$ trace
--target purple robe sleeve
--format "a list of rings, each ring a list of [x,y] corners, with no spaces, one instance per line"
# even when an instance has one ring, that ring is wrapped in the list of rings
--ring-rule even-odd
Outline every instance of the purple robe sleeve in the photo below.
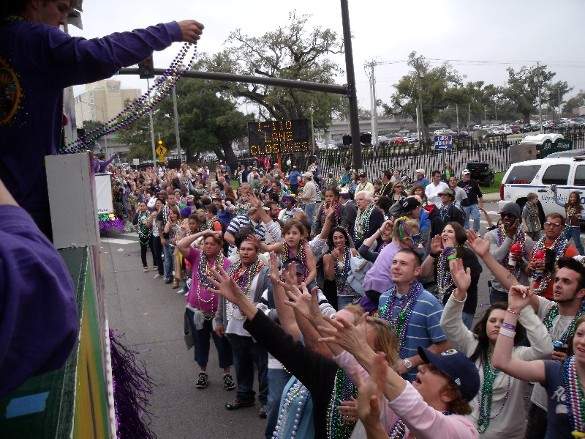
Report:
[[[113,155],[109,160],[105,161],[98,161],[99,165],[99,169],[98,169],[100,173],[105,173],[107,168],[109,164],[111,164],[116,157],[116,155]]]
[[[29,377],[62,367],[76,342],[78,333],[78,319],[74,288],[69,272],[58,252],[39,230],[30,217],[23,209],[14,206],[0,205],[0,397],[19,386]]]
[[[100,38],[88,40],[77,37],[72,37],[56,28],[47,27],[46,31],[48,35],[41,42],[46,45],[46,51],[42,51],[47,58],[48,74],[52,76],[54,81],[64,87],[93,82],[110,77],[123,67],[134,65],[150,56],[154,50],[163,50],[175,42],[182,41],[182,32],[177,22],[171,22],[129,32],[116,33]]]

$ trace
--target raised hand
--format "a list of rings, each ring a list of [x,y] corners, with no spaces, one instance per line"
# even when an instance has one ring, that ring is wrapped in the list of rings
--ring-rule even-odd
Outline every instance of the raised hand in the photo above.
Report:
[[[363,423],[366,428],[372,428],[378,426],[380,422],[381,406],[383,397],[380,391],[381,387],[377,385],[371,377],[364,379],[359,378],[357,384],[358,388],[357,413],[359,418]]]
[[[214,287],[211,291],[224,297],[231,302],[236,304],[245,296],[240,288],[230,276],[220,267],[219,271],[214,268],[209,269],[211,274],[210,279],[211,282]]]
[[[280,275],[278,267],[278,258],[274,252],[270,252],[270,277],[273,282],[280,282]]]
[[[341,402],[338,408],[343,417],[343,420],[348,423],[353,423],[357,420],[358,416],[358,403],[356,399],[352,398],[352,399]]]
[[[430,248],[431,253],[436,254],[440,253],[443,249],[442,244],[442,239],[441,234],[437,234],[431,239]]]
[[[508,304],[509,308],[517,312],[521,311],[525,307],[530,303],[530,297],[534,294],[529,287],[522,285],[515,285],[510,288],[508,295]]]
[[[483,258],[488,254],[490,249],[490,245],[489,241],[483,238],[477,236],[477,234],[473,231],[469,230],[466,232],[467,238],[467,242],[470,248],[479,256]]]
[[[289,300],[286,304],[297,310],[302,315],[308,319],[319,318],[320,316],[320,311],[316,296],[309,293],[304,283],[302,283],[300,289],[295,285],[286,285],[285,292]]]
[[[469,289],[471,282],[471,275],[469,267],[465,268],[461,259],[454,259],[449,261],[449,266],[452,278],[454,285],[458,288],[461,293],[465,292]]]
[[[186,20],[178,22],[178,24],[181,30],[183,41],[187,42],[196,43],[200,39],[204,26],[200,23],[194,20]]]
[[[328,337],[321,338],[320,341],[334,343],[338,345],[355,356],[357,357],[357,353],[361,351],[364,347],[368,345],[366,334],[366,326],[363,322],[367,314],[366,312],[359,320],[358,325],[346,321],[341,319],[329,320],[330,326],[326,327],[320,328],[321,332],[328,335]]]

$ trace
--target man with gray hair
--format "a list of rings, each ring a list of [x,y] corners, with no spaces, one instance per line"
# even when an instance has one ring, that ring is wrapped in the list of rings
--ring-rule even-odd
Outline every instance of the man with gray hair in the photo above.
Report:
[[[384,216],[382,211],[376,207],[373,201],[373,197],[371,193],[367,191],[356,192],[355,200],[358,210],[355,222],[354,231],[354,243],[356,248],[360,247],[364,240],[371,236],[381,227],[384,222]]]

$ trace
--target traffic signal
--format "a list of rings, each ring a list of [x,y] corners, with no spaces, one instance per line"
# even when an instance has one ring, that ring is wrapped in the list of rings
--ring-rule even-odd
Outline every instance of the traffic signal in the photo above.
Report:
[[[141,79],[150,79],[155,77],[154,70],[153,57],[151,54],[151,56],[140,62],[138,64],[139,75]]]

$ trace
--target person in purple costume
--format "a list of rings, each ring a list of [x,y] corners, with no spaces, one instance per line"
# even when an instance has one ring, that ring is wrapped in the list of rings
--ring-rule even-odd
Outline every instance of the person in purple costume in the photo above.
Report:
[[[51,238],[51,226],[44,156],[56,154],[62,144],[63,88],[105,79],[115,74],[120,68],[134,65],[150,56],[153,50],[163,50],[176,41],[196,42],[201,36],[203,25],[193,20],[167,23],[129,32],[115,33],[105,37],[88,40],[72,37],[60,30],[59,26],[64,24],[71,9],[71,0],[12,0],[0,2],[0,69],[3,78],[0,84],[0,177],[18,202],[33,218],[44,234]]]
[[[74,287],[69,273],[61,257],[50,242],[40,231],[31,218],[17,203],[0,180],[0,398],[18,387],[29,377],[62,367],[77,339],[78,321]]]

